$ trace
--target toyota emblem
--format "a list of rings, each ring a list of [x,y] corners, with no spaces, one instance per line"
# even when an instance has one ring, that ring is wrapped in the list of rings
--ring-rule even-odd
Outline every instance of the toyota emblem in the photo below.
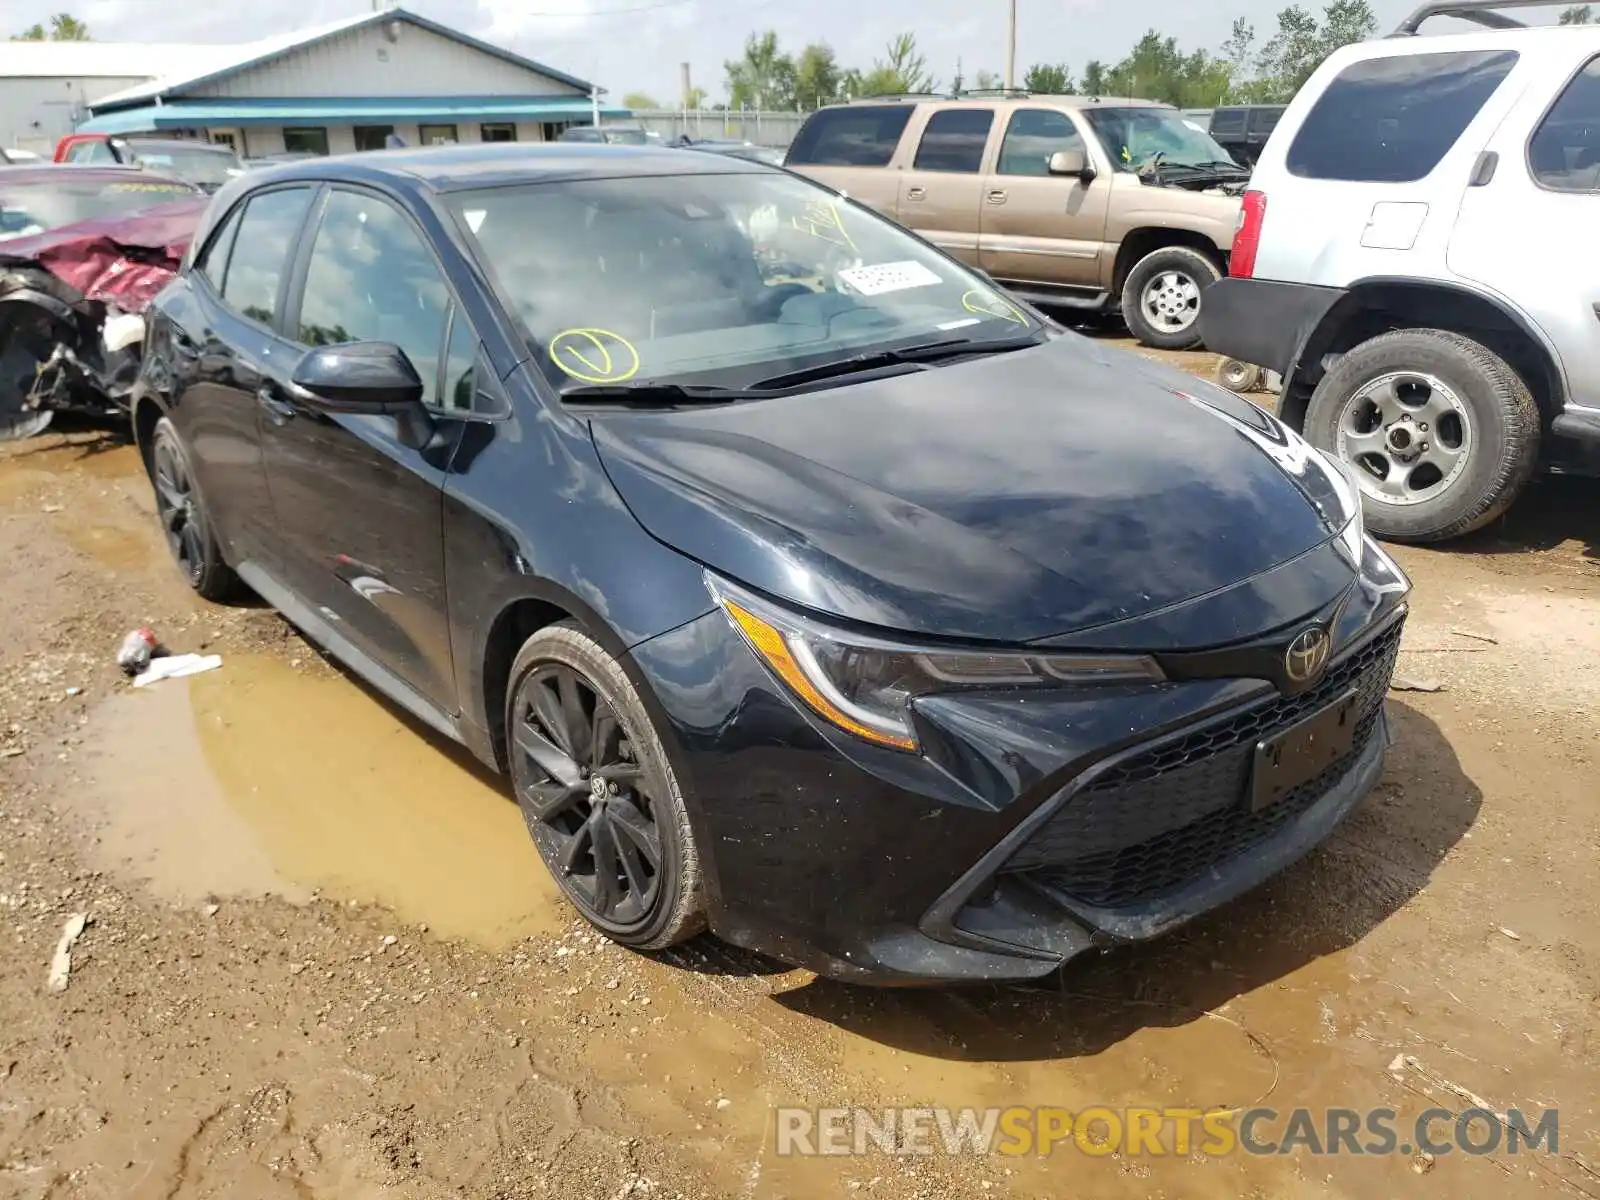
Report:
[[[1327,632],[1318,625],[1304,630],[1289,643],[1284,656],[1285,673],[1290,681],[1298,685],[1304,685],[1316,679],[1322,672],[1328,661],[1331,646]]]

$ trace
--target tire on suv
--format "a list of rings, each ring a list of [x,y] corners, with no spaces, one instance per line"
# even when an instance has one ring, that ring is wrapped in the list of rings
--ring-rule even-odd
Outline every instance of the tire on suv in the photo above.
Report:
[[[1199,324],[1203,292],[1222,277],[1222,268],[1213,258],[1194,248],[1180,245],[1163,247],[1144,256],[1129,271],[1121,293],[1121,313],[1131,333],[1143,345],[1164,350],[1183,350],[1198,347],[1202,341]]]
[[[1541,423],[1537,406],[1525,382],[1502,358],[1471,338],[1440,329],[1407,329],[1372,338],[1343,354],[1317,385],[1306,414],[1305,433],[1311,444],[1345,459],[1356,469],[1368,528],[1378,536],[1405,542],[1440,542],[1479,529],[1504,513],[1530,478],[1539,458]]]

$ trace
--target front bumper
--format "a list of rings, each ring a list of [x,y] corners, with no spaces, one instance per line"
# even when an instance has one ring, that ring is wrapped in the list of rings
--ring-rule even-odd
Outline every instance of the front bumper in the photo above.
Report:
[[[1149,686],[932,697],[917,704],[924,754],[913,756],[860,743],[798,709],[718,610],[635,649],[634,660],[663,716],[703,861],[711,926],[724,939],[836,978],[879,985],[1037,978],[1091,947],[1155,936],[1254,887],[1315,847],[1376,783],[1390,738],[1383,707],[1406,609],[1393,592],[1347,606],[1334,660],[1317,687],[1290,698],[1258,679],[1206,678]],[[1357,693],[1354,747],[1317,778],[1254,817],[1243,806],[1255,745],[1352,690]]]

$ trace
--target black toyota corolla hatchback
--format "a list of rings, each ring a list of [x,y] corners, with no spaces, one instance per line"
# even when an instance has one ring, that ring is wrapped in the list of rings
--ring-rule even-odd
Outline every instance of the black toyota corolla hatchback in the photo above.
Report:
[[[1361,528],[1358,495],[1341,468],[1232,393],[1064,332],[972,270],[838,193],[753,161],[648,148],[513,145],[388,152],[304,161],[249,175],[217,193],[183,272],[154,306],[135,423],[169,544],[194,588],[219,599],[241,580],[395,704],[506,773],[543,859],[578,912],[616,941],[646,950],[701,930],[841,979],[893,983],[1038,977],[1088,947],[1156,935],[1260,882],[1316,845],[1375,783],[1390,739],[1384,707],[1410,584]]]

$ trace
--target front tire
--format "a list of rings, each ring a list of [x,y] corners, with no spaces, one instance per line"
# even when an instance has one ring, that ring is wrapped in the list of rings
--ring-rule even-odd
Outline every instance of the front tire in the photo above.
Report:
[[[1121,311],[1131,333],[1143,345],[1157,349],[1178,350],[1197,348],[1201,343],[1199,320],[1204,291],[1221,277],[1221,269],[1214,260],[1195,248],[1171,245],[1146,255],[1129,272],[1122,291]]]
[[[1390,332],[1362,343],[1342,356],[1317,386],[1307,412],[1306,435],[1313,444],[1354,464],[1362,492],[1365,518],[1370,532],[1394,541],[1424,543],[1448,540],[1484,527],[1508,510],[1538,463],[1541,427],[1537,405],[1523,380],[1504,360],[1476,341],[1452,332],[1430,328]]]
[[[573,623],[566,622],[538,631],[525,642],[511,670],[506,718],[506,745],[516,797],[539,853],[567,899],[589,923],[617,942],[639,950],[660,950],[684,941],[704,928],[700,861],[680,787],[640,696],[614,657]]]
[[[226,563],[194,479],[187,452],[170,418],[159,418],[152,433],[148,470],[155,492],[157,513],[171,554],[192,589],[208,601],[223,602],[238,593],[239,579]]]

